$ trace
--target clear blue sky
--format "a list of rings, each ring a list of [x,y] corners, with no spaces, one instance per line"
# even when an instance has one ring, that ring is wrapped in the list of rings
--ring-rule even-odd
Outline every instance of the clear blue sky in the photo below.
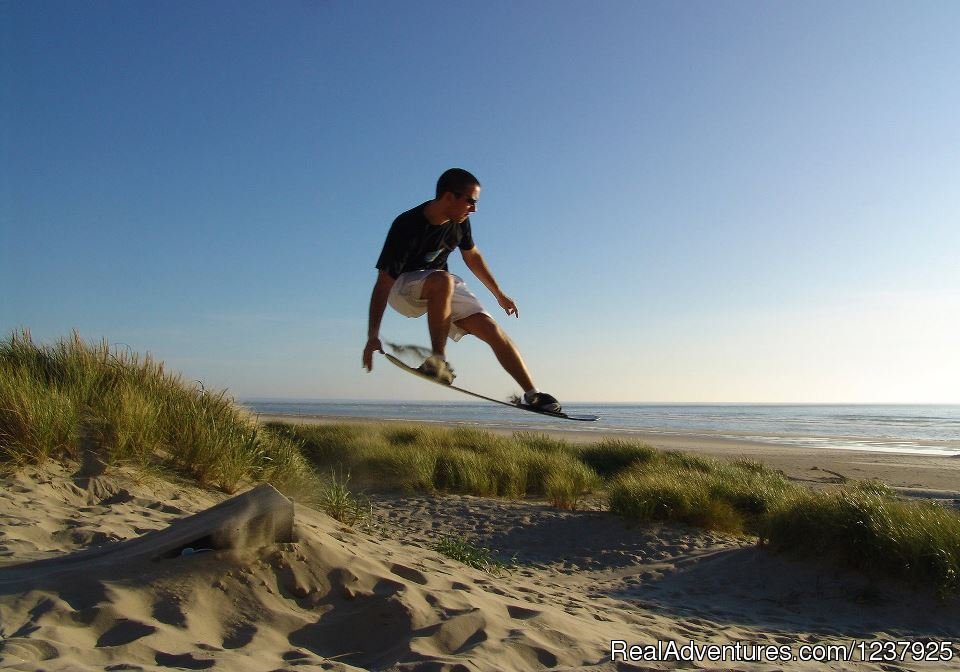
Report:
[[[51,342],[77,329],[86,339],[106,338],[166,361],[170,368],[241,397],[457,399],[454,394],[407,377],[381,360],[370,375],[360,367],[375,260],[394,216],[430,197],[438,174],[452,165],[468,168],[484,183],[474,233],[501,286],[520,306],[520,320],[502,318],[542,388],[565,401],[960,402],[960,2],[540,2],[0,2],[0,228],[0,331],[28,327],[38,341]],[[501,397],[514,389],[485,346],[465,339],[447,352],[464,386]],[[382,333],[395,341],[427,343],[426,324],[387,312]],[[492,310],[498,306],[455,254],[453,266]]]

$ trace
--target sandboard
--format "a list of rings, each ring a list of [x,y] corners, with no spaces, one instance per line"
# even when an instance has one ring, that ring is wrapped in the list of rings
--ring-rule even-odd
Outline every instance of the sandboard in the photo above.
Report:
[[[517,409],[557,418],[578,421],[589,422],[598,420],[600,416],[592,415],[577,415],[560,412],[556,413],[537,409],[527,406],[497,399],[473,392],[469,390],[452,385],[447,385],[435,379],[420,372],[416,369],[407,365],[396,357],[387,353],[382,353],[389,361],[398,367],[423,379],[450,389],[487,401]]]

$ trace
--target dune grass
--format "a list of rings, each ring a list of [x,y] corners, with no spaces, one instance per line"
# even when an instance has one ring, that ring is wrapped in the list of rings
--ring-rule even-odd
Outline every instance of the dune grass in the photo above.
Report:
[[[852,568],[904,578],[917,585],[932,587],[944,597],[960,594],[960,514],[937,504],[899,500],[886,485],[870,482],[860,482],[834,492],[817,492],[800,489],[777,505],[762,522],[761,534],[772,549],[804,557],[825,558]]]
[[[277,423],[268,425],[275,432],[299,443],[304,454],[317,469],[347,469],[359,482],[408,491],[444,492],[488,496],[513,497],[535,496],[545,497],[560,508],[575,509],[583,497],[600,485],[600,478],[564,444],[541,435],[520,433],[511,437],[499,436],[471,428],[452,429],[422,425],[369,424],[291,425]]]
[[[759,463],[742,460],[727,462],[674,453],[658,453],[654,458],[637,462],[610,482],[608,492],[611,510],[640,521],[672,521],[712,529],[756,535],[768,548],[798,556],[822,559],[867,573],[901,578],[917,586],[931,587],[943,596],[960,594],[960,513],[936,504],[901,500],[887,485],[874,481],[852,482],[837,490],[815,491],[790,482],[780,474]]]
[[[351,478],[349,473],[341,473],[331,470],[327,478],[321,481],[317,489],[307,497],[309,503],[325,512],[333,518],[348,525],[366,527],[372,524],[373,503],[365,496],[354,492],[350,485]]]
[[[511,570],[511,565],[500,561],[495,558],[492,551],[486,548],[477,546],[469,542],[465,538],[458,536],[445,536],[434,545],[432,549],[445,556],[479,570],[498,576]]]
[[[672,452],[658,452],[649,458],[639,462],[610,481],[609,496],[611,510],[640,521],[676,521],[696,526],[738,533],[756,533],[765,515],[791,493],[801,489],[787,480],[783,475],[755,462],[741,460],[730,462]]]
[[[27,464],[64,457],[79,459],[85,450],[93,450],[107,464],[131,463],[142,466],[159,462],[195,479],[200,484],[233,493],[243,482],[265,481],[287,491],[303,486],[313,475],[295,443],[263,430],[255,419],[235,405],[225,392],[209,394],[165,370],[163,364],[104,342],[86,343],[76,334],[51,346],[35,344],[28,331],[20,331],[0,343],[0,466],[8,470]]]

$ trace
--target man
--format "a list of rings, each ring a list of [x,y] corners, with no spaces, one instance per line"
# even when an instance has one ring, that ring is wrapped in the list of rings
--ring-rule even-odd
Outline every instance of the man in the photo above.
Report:
[[[370,299],[368,340],[363,353],[363,366],[371,372],[374,351],[384,352],[378,333],[387,303],[406,317],[419,317],[426,314],[433,353],[418,370],[446,384],[451,384],[455,375],[444,357],[447,337],[457,341],[465,334],[470,334],[489,344],[500,364],[524,390],[523,403],[541,410],[558,412],[562,409],[555,397],[537,390],[517,348],[458,276],[449,273],[447,262],[450,253],[458,247],[468,268],[491,292],[508,315],[520,316],[515,302],[502,292],[473,240],[469,216],[475,211],[481,188],[478,179],[466,170],[454,168],[443,173],[437,183],[435,198],[399,215],[392,224],[377,264],[378,276]]]

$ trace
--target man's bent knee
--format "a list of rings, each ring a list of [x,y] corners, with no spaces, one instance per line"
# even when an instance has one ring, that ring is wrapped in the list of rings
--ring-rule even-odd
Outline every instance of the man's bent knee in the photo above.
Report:
[[[434,296],[451,296],[454,290],[455,281],[453,276],[449,273],[442,271],[437,271],[430,274],[424,281],[423,288],[421,292],[421,299],[428,299]]]
[[[502,330],[498,324],[488,315],[481,313],[477,313],[457,322],[458,325],[468,333],[487,343],[495,341],[503,341],[507,340],[506,334]]]

